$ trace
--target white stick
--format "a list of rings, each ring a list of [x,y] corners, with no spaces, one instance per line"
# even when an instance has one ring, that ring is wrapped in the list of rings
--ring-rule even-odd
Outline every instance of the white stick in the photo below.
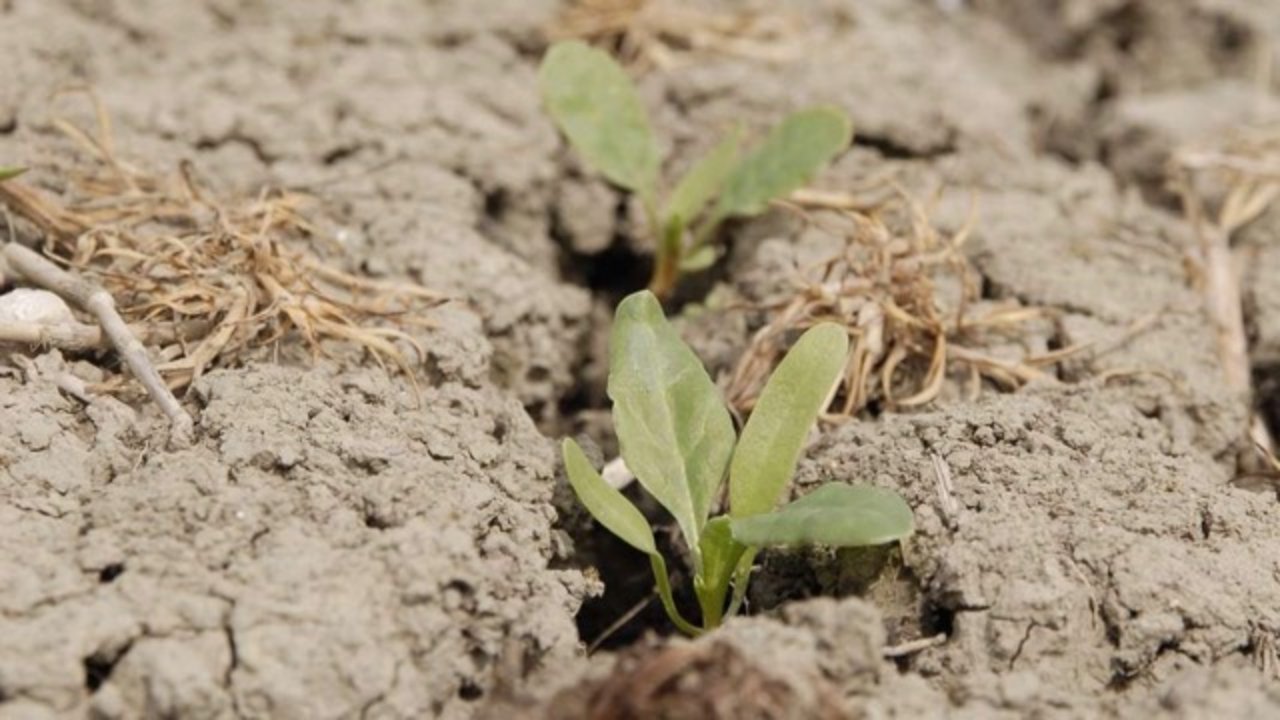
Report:
[[[93,315],[112,344],[132,373],[169,419],[171,424],[171,440],[178,445],[190,445],[194,437],[194,423],[164,382],[149,359],[145,348],[132,333],[116,310],[112,297],[108,292],[61,268],[35,252],[11,241],[5,246],[3,255],[11,271],[32,283],[55,293]]]

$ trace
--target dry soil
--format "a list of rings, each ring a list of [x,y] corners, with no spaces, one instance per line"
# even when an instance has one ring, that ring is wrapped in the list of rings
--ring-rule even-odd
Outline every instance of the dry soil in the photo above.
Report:
[[[1033,351],[1115,339],[1148,316],[1157,321],[1110,352],[1063,365],[1052,378],[1009,394],[954,395],[914,412],[884,412],[821,431],[800,464],[796,493],[833,478],[898,488],[915,510],[918,532],[872,581],[857,571],[862,558],[816,550],[765,555],[747,616],[696,642],[640,636],[646,619],[590,659],[583,646],[620,601],[589,562],[624,565],[567,501],[553,438],[579,431],[611,450],[601,383],[609,306],[642,283],[647,252],[626,199],[576,163],[539,107],[534,75],[560,4],[551,0],[314,1],[0,0],[0,161],[31,166],[26,180],[56,196],[81,158],[51,120],[91,116],[83,97],[59,92],[89,85],[111,113],[119,155],[161,173],[188,159],[222,192],[250,195],[267,186],[301,190],[319,199],[313,218],[329,232],[328,257],[352,273],[420,283],[458,298],[434,313],[418,391],[371,363],[258,362],[211,371],[183,398],[200,427],[195,447],[171,451],[157,410],[101,396],[86,405],[45,382],[0,373],[0,718],[491,718],[1280,717],[1280,507],[1274,485],[1237,485],[1249,401],[1227,389],[1187,258],[1196,242],[1161,179],[1172,148],[1280,115],[1263,69],[1280,61],[1280,3],[1245,0],[807,0],[768,9],[787,16],[789,56],[781,61],[718,52],[676,53],[677,66],[645,72],[639,83],[677,170],[736,119],[757,130],[806,103],[836,103],[852,115],[858,138],[815,186],[849,190],[890,172],[912,194],[948,187],[932,217],[943,230],[962,226],[973,198],[981,214],[967,250],[987,299],[1051,309],[1049,325],[1011,341]],[[832,238],[817,225],[777,212],[728,228],[723,269],[689,290],[695,300],[714,282],[742,299],[763,301]],[[1245,300],[1260,389],[1280,361],[1280,217],[1272,213],[1248,228]],[[764,316],[710,309],[684,327],[715,373],[727,372]],[[935,460],[951,469],[951,503],[938,494]],[[710,12],[732,12],[740,4],[708,2]]]

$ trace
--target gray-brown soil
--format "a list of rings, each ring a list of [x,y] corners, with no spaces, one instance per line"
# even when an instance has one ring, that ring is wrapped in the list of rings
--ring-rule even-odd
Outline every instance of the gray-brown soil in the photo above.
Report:
[[[918,532],[871,582],[852,556],[813,550],[765,555],[746,616],[697,641],[652,638],[587,658],[575,615],[602,590],[586,559],[600,539],[566,503],[553,438],[580,429],[609,450],[600,361],[610,302],[642,284],[646,252],[633,207],[571,159],[540,108],[533,77],[558,2],[519,0],[341,2],[0,0],[0,163],[32,166],[26,180],[56,196],[78,157],[51,119],[90,117],[84,97],[57,92],[88,84],[112,113],[118,155],[161,173],[189,159],[219,191],[249,195],[268,185],[315,195],[328,258],[353,273],[420,283],[459,299],[433,312],[419,392],[371,363],[258,362],[211,371],[184,398],[200,429],[194,448],[169,450],[157,409],[99,396],[87,405],[21,373],[0,372],[0,718],[411,718],[1280,717],[1280,506],[1274,485],[1237,486],[1249,406],[1226,386],[1188,258],[1195,240],[1161,178],[1171,149],[1251,121],[1280,120],[1280,105],[1258,71],[1280,45],[1280,5],[1248,0],[874,0],[809,0],[785,5],[795,54],[783,63],[707,52],[644,75],[640,86],[678,169],[738,118],[757,129],[807,102],[837,103],[851,114],[859,137],[816,186],[838,191],[891,173],[916,195],[947,185],[933,221],[954,230],[966,220],[971,195],[981,213],[968,251],[987,299],[1051,308],[1051,321],[1009,341],[1035,351],[1120,339],[1146,317],[1155,323],[1105,354],[1083,357],[1015,393],[986,392],[823,429],[800,463],[797,493],[831,478],[898,488],[915,510]],[[785,286],[797,266],[838,238],[778,211],[729,228],[719,291],[758,301]],[[1280,216],[1274,210],[1243,233],[1247,319],[1260,389],[1280,388]],[[714,371],[727,373],[762,316],[710,310],[684,327]],[[951,471],[950,501],[938,489],[937,460]]]

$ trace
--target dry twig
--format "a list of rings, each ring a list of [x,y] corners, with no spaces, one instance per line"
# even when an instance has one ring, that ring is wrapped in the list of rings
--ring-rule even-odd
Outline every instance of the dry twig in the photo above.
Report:
[[[885,658],[898,658],[945,644],[949,637],[944,633],[939,633],[933,636],[906,642],[893,646],[888,646],[883,649],[882,653]]]
[[[98,323],[134,376],[170,420],[172,436],[177,443],[187,445],[193,440],[194,422],[165,384],[148,357],[146,349],[133,335],[117,311],[110,293],[60,268],[31,250],[12,242],[4,247],[4,256],[8,267],[23,278],[72,302],[95,317]]]

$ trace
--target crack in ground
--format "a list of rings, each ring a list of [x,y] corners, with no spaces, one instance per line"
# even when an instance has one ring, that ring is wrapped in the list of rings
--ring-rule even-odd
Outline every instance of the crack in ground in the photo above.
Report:
[[[279,159],[267,151],[262,142],[256,138],[245,134],[239,130],[232,130],[221,137],[213,138],[199,138],[193,145],[196,150],[203,151],[216,150],[228,144],[239,144],[247,147],[262,164],[269,167]]]
[[[234,598],[218,596],[228,602],[229,606],[223,618],[222,630],[229,650],[229,660],[222,678],[222,684],[227,693],[235,717],[243,718],[248,716],[240,706],[238,697],[234,689],[234,674],[239,665],[239,653],[232,616],[236,605]]]
[[[1008,668],[1011,672],[1021,655],[1034,630],[1044,626],[1034,619],[1029,621],[1022,638],[1019,642],[1008,663]]]

